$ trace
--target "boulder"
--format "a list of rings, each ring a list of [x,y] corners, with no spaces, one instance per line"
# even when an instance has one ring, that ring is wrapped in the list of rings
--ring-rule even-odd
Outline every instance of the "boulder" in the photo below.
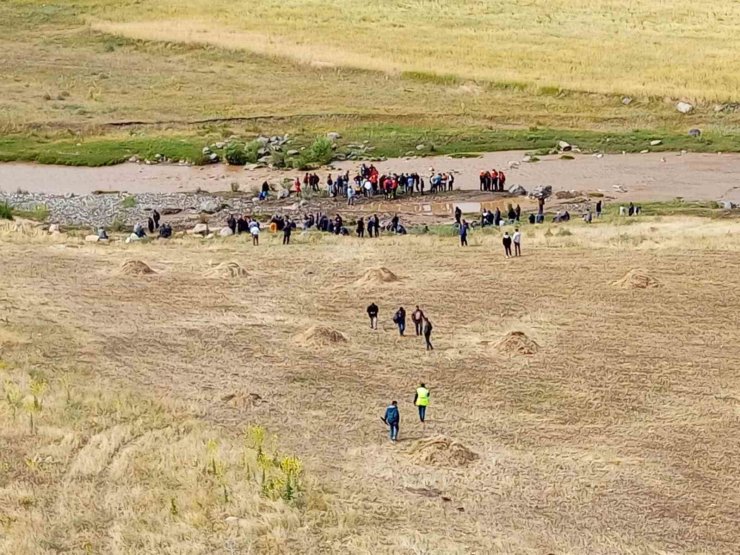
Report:
[[[256,142],[257,142],[263,145],[266,145],[270,143],[270,139],[268,137],[260,136],[258,138],[257,136]]]
[[[678,102],[675,106],[676,110],[683,114],[687,114],[692,112],[694,110],[694,106],[690,103],[681,101],[682,102]]]
[[[221,149],[225,148],[226,144],[225,142],[218,142],[214,145],[216,149]]]
[[[552,194],[552,186],[536,186],[532,191],[529,196],[533,198],[541,199],[545,199],[549,198]]]
[[[211,154],[211,151],[209,147],[207,146],[205,147],[203,147],[202,152],[203,155],[207,155],[206,156]]]
[[[93,234],[85,236],[85,241],[87,242],[91,242],[91,243],[100,241],[99,240],[99,236],[97,235],[91,235]]]
[[[227,237],[233,235],[233,231],[228,227],[223,227],[219,232],[219,236],[223,237]]]
[[[696,128],[693,128],[688,131],[689,136],[696,138],[700,137],[702,135],[702,131],[700,129]]]
[[[286,189],[279,189],[276,194],[278,200],[279,199],[284,199],[289,197],[290,193],[290,191]]]
[[[341,135],[337,132],[329,132],[326,137],[333,141],[335,141],[341,138]]]
[[[298,150],[292,149],[290,151],[289,149],[286,153],[287,156],[297,156],[300,154]]]
[[[58,233],[60,232],[60,228],[58,224],[51,224],[48,229],[49,233]]]
[[[728,200],[720,200],[722,201],[718,201],[719,205],[725,210],[731,210],[737,207],[736,206],[736,205],[732,202]]]
[[[211,163],[216,163],[219,161],[219,157],[218,154],[214,153],[212,153],[209,155],[209,159]]]
[[[209,199],[202,202],[199,207],[199,211],[202,212],[212,214],[218,212],[222,207],[221,203],[214,199]]]
[[[627,96],[622,98],[622,104],[626,106],[630,105],[632,102],[634,100],[630,97]]]
[[[203,223],[200,223],[195,225],[191,232],[191,233],[195,234],[199,234],[204,236],[208,234],[209,233],[209,229],[207,224]]]
[[[559,143],[557,144],[558,148],[561,152],[569,152],[573,150],[573,146],[567,142],[562,140],[557,142]]]
[[[517,161],[509,161],[508,164],[509,169],[517,169],[520,167],[520,163]]]
[[[662,140],[659,140],[658,139],[650,141],[650,146],[657,146],[662,144]]]
[[[513,186],[509,187],[508,192],[511,194],[524,196],[528,195],[526,190],[523,186],[519,185],[511,185]]]
[[[423,150],[427,147],[423,144],[420,144],[416,146],[416,150],[419,151]]]

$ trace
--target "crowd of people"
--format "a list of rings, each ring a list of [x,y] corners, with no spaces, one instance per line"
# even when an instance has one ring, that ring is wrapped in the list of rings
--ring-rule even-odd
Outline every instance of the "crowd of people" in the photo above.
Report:
[[[500,192],[505,191],[506,178],[505,171],[493,169],[489,171],[485,170],[481,171],[479,176],[480,184],[480,191],[498,191]]]

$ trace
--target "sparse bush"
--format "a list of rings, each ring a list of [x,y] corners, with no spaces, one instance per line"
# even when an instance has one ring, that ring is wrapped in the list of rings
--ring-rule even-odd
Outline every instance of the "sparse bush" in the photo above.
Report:
[[[238,182],[231,182],[230,187],[231,191],[234,193],[239,192],[240,188],[240,186]]]
[[[557,236],[562,237],[567,236],[571,236],[572,234],[572,232],[566,228],[562,227],[558,230],[557,235]]]
[[[227,162],[231,165],[242,166],[248,163],[248,158],[245,149],[244,145],[237,143],[231,143],[227,148],[225,154],[225,158]]]
[[[318,164],[319,166],[328,164],[332,161],[334,154],[334,146],[332,141],[325,137],[318,137],[311,145],[302,152],[297,161],[296,166],[299,169],[307,169]]]
[[[281,151],[272,151],[271,155],[272,161],[273,166],[277,168],[282,168],[286,167],[285,154]]]
[[[13,209],[9,206],[7,202],[3,202],[5,203],[0,203],[0,219],[13,220]]]
[[[136,207],[137,206],[137,202],[136,198],[132,195],[126,197],[122,200],[121,205],[124,208],[131,209]]]
[[[246,158],[248,163],[256,163],[259,158],[259,150],[263,147],[262,143],[257,141],[253,141],[246,144],[244,148]]]

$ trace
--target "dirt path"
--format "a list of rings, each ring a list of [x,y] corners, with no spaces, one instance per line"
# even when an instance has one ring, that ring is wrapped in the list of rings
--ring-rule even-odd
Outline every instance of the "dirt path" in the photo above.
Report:
[[[562,160],[555,156],[545,157],[538,163],[521,163],[519,167],[506,170],[509,184],[520,184],[529,189],[537,185],[552,185],[555,190],[601,191],[626,201],[669,200],[679,196],[689,200],[729,200],[740,203],[740,154],[700,154],[650,153],[646,154],[607,155],[600,157],[576,154],[574,160]],[[12,163],[0,165],[0,190],[11,191],[21,189],[33,192],[86,194],[96,190],[115,190],[133,193],[154,192],[182,192],[200,189],[214,192],[229,190],[231,182],[238,182],[243,190],[254,188],[263,181],[295,176],[297,172],[287,172],[264,169],[250,170],[222,165],[203,167],[153,166],[130,164],[99,168],[62,167]],[[392,159],[375,164],[382,171],[409,172],[416,171],[427,176],[431,167],[441,171],[453,171],[457,173],[456,189],[478,189],[478,174],[482,168],[509,168],[509,163],[522,160],[524,152],[509,151],[486,154],[473,159],[454,159],[444,156],[429,158]],[[342,171],[355,169],[358,162],[342,162],[335,165]]]

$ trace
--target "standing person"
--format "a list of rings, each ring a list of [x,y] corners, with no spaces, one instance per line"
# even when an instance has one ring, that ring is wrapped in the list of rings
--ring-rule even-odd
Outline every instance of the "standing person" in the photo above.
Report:
[[[419,417],[422,424],[425,422],[426,410],[429,404],[430,391],[426,387],[424,383],[421,383],[419,387],[416,390],[415,398],[414,399],[414,403],[418,408]]]
[[[347,202],[348,206],[350,206],[354,205],[355,192],[354,188],[351,184],[347,184]]]
[[[290,243],[290,239],[292,231],[292,223],[289,218],[285,223],[283,231],[283,240],[282,244],[284,245],[288,245]]]
[[[424,313],[417,304],[414,312],[412,314],[412,320],[415,325],[415,331],[417,336],[422,335],[423,329],[423,325]]]
[[[423,332],[425,340],[426,346],[426,350],[432,350],[434,349],[430,340],[431,335],[433,328],[431,321],[424,315],[424,321]]]
[[[459,206],[456,206],[454,213],[455,219],[455,221],[459,226],[461,222],[462,212]]]
[[[460,241],[461,246],[468,246],[467,237],[468,230],[469,226],[466,220],[463,220],[461,224],[459,229]]]
[[[237,224],[237,222],[233,214],[230,214],[226,222],[227,226],[232,232],[232,234],[236,234],[237,228],[236,230]]]
[[[597,201],[595,210],[596,212],[596,217],[599,218],[601,217],[602,209],[602,201],[600,200],[598,201]]]
[[[390,438],[391,442],[396,443],[398,436],[400,420],[400,414],[397,405],[397,401],[393,400],[390,405],[386,409],[385,414],[382,419],[385,424],[389,426],[390,432]]]
[[[517,204],[515,208],[515,216],[516,222],[519,222],[520,221],[521,213],[521,208],[519,204]]]
[[[517,227],[513,236],[514,252],[514,256],[518,257],[521,256],[521,232]]]
[[[150,234],[153,234],[155,229],[154,222],[154,221],[150,216],[148,219],[147,226]]]
[[[252,220],[250,227],[250,233],[252,237],[253,246],[258,246],[259,242],[260,228],[258,222]]]
[[[374,213],[373,220],[373,227],[376,239],[378,236],[379,238],[380,226],[380,222],[379,218],[376,213],[375,215]]]
[[[373,301],[367,308],[367,313],[370,319],[370,328],[377,330],[377,324],[379,308]]]
[[[394,315],[393,321],[398,327],[400,336],[404,336],[404,333],[406,325],[406,312],[403,307],[399,307],[398,311]]]
[[[454,183],[455,179],[453,174],[451,173],[449,174],[448,183],[448,191],[453,191]]]
[[[158,229],[160,225],[160,219],[161,217],[159,212],[155,209],[154,208],[152,215],[153,220],[155,225],[155,228]]]
[[[365,232],[365,228],[364,219],[360,217],[357,222],[356,232],[358,237],[364,237]]]
[[[512,242],[512,238],[509,236],[508,232],[505,232],[502,241],[505,251],[506,258],[510,258],[512,254],[511,247]]]

